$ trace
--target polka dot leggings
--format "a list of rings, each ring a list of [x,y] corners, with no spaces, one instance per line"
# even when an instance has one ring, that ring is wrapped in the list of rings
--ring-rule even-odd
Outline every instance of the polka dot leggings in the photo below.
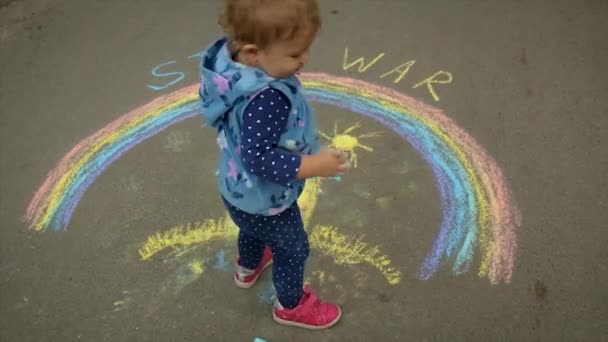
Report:
[[[286,308],[294,308],[299,302],[303,292],[303,280],[305,263],[310,251],[307,233],[306,234],[298,205],[296,201],[288,208],[279,214],[272,216],[265,216],[249,214],[233,206],[224,199],[225,204],[234,222],[239,228],[238,242],[239,264],[247,269],[254,269],[260,264],[265,246],[269,246],[273,255],[273,282],[279,302]]]

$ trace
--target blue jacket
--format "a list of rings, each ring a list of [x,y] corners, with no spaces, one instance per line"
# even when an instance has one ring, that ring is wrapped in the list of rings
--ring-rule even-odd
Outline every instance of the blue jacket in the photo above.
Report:
[[[295,75],[279,79],[271,77],[260,68],[246,66],[231,59],[226,38],[222,38],[211,44],[205,51],[201,63],[201,80],[199,94],[201,101],[203,116],[207,124],[217,129],[217,141],[220,148],[220,155],[218,171],[218,183],[221,194],[229,203],[248,213],[262,215],[276,215],[296,201],[304,186],[304,181],[295,179],[286,185],[281,185],[246,172],[240,157],[242,118],[244,110],[256,94],[269,87],[279,90],[287,97],[291,105],[286,129],[280,138],[277,148],[297,154],[316,154],[320,148],[314,113],[301,92],[301,84]]]

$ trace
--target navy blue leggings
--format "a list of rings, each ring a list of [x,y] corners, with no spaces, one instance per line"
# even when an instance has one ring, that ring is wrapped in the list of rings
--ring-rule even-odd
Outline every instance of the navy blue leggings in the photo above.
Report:
[[[239,228],[238,242],[239,264],[247,269],[254,269],[260,264],[265,246],[269,246],[273,255],[273,282],[279,302],[286,308],[294,308],[299,302],[303,292],[303,280],[305,263],[310,251],[307,233],[306,234],[298,205],[296,201],[288,208],[279,214],[272,216],[264,216],[247,213],[233,206],[224,199],[225,204],[232,219]]]

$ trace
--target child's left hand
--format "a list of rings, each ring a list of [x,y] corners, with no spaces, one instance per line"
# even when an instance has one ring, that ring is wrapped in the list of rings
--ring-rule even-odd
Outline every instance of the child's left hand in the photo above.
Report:
[[[345,160],[346,171],[348,171],[351,167],[350,157],[348,153],[345,151],[341,149],[333,147],[329,147],[332,149],[339,152],[341,155]]]

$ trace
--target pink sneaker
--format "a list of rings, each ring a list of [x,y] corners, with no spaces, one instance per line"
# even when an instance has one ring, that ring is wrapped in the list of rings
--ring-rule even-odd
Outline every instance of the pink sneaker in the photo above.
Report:
[[[341,311],[338,305],[333,304],[320,301],[312,291],[309,285],[304,286],[304,293],[298,305],[294,309],[283,308],[277,300],[273,311],[273,317],[275,321],[281,324],[316,330],[321,329],[328,328],[336,324],[339,320],[341,316]]]
[[[255,270],[251,270],[240,266],[237,259],[236,266],[236,271],[234,277],[235,282],[238,287],[243,288],[249,288],[253,286],[263,271],[265,269],[273,263],[271,249],[266,245],[261,263]]]

